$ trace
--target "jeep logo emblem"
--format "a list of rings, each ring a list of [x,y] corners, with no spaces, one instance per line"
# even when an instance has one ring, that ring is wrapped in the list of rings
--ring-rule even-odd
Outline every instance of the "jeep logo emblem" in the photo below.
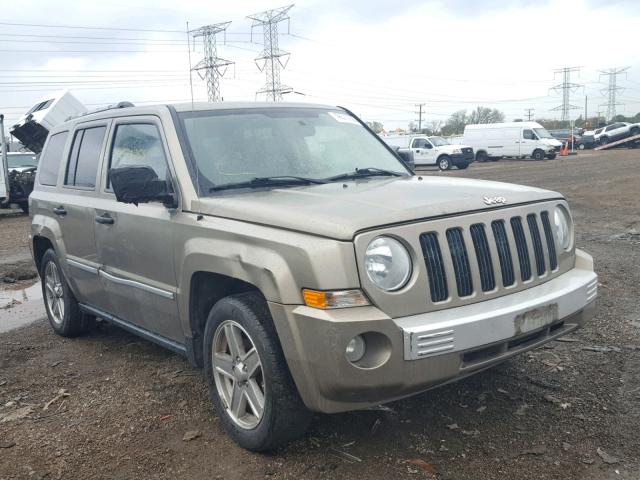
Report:
[[[507,202],[506,198],[502,196],[498,196],[492,197],[483,196],[484,203],[487,205],[504,204],[508,203]]]

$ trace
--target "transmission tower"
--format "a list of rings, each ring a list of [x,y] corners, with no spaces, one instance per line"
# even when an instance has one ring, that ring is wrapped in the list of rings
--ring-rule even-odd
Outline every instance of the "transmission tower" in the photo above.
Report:
[[[217,42],[216,35],[226,30],[231,22],[223,22],[215,24],[203,26],[190,32],[194,39],[194,43],[197,38],[202,37],[204,49],[204,58],[191,69],[197,71],[202,80],[206,80],[208,99],[211,102],[218,102],[223,100],[220,94],[220,78],[223,77],[228,66],[233,64],[234,62],[217,57]]]
[[[563,82],[551,88],[553,91],[562,93],[562,104],[550,110],[554,111],[561,110],[561,121],[565,122],[569,122],[569,111],[573,109],[577,109],[580,107],[570,104],[570,93],[576,90],[583,85],[570,82],[571,73],[575,72],[579,72],[580,67],[565,67],[565,68],[554,70],[554,76],[561,73],[563,77]]]
[[[616,101],[617,92],[623,90],[625,88],[617,86],[617,76],[625,73],[626,77],[626,71],[631,67],[622,67],[620,68],[611,68],[601,72],[600,77],[604,76],[608,76],[608,88],[602,90],[602,93],[607,95],[608,101],[600,106],[607,106],[607,119],[612,120],[616,115],[616,105],[620,105],[622,104]]]
[[[246,18],[253,20],[252,29],[252,33],[254,27],[261,26],[263,30],[264,42],[264,49],[255,60],[259,70],[266,72],[266,82],[263,88],[256,93],[259,94],[265,94],[267,100],[276,101],[281,101],[283,94],[292,92],[292,88],[282,85],[280,79],[280,69],[285,68],[290,54],[287,52],[279,49],[278,42],[278,24],[283,21],[290,21],[288,13],[294,4],[266,11],[251,15]]]

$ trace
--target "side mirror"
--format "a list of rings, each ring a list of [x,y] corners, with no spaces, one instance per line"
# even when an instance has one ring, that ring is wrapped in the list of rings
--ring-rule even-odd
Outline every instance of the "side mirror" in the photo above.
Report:
[[[426,143],[424,147],[428,149],[432,149],[433,147],[430,143]]]
[[[160,201],[168,208],[175,208],[177,205],[176,196],[170,191],[169,184],[165,181],[159,180],[154,170],[148,166],[131,166],[127,167],[111,168],[109,171],[109,178],[118,202],[127,203],[131,203],[137,206],[140,203],[147,203],[153,201]]]

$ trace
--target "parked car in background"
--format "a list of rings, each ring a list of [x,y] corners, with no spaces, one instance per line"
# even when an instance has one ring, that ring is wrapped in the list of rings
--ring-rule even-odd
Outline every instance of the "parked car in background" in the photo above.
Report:
[[[466,125],[464,132],[464,143],[473,147],[476,157],[476,161],[484,161],[506,157],[529,157],[540,161],[545,158],[554,159],[562,146],[561,142],[551,136],[549,132],[537,122],[509,122],[503,123]]]
[[[595,131],[585,130],[581,138],[581,141],[577,148],[581,150],[584,149],[589,149],[593,148],[597,146],[597,142],[595,138]]]
[[[389,146],[398,148],[398,152],[409,151],[413,152],[413,160],[416,166],[436,165],[442,170],[448,170],[454,166],[460,169],[466,169],[470,163],[474,162],[474,156],[473,149],[466,145],[452,145],[443,138],[438,136],[412,135],[396,135],[381,137]]]
[[[599,134],[596,134],[596,139],[600,145],[605,145],[609,143],[640,134],[640,123],[617,122],[603,128]]]
[[[33,170],[37,169],[38,161],[38,157],[36,154],[29,152],[7,152],[7,158],[8,162],[7,168],[9,172],[15,171],[20,173],[24,172],[28,170]]]

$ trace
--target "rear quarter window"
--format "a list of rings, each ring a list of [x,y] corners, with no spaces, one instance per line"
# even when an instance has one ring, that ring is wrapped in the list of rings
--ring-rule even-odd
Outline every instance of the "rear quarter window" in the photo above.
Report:
[[[69,131],[65,131],[52,135],[49,139],[46,147],[41,156],[38,172],[39,183],[42,185],[54,186],[57,184],[57,180],[59,169],[68,135]]]

